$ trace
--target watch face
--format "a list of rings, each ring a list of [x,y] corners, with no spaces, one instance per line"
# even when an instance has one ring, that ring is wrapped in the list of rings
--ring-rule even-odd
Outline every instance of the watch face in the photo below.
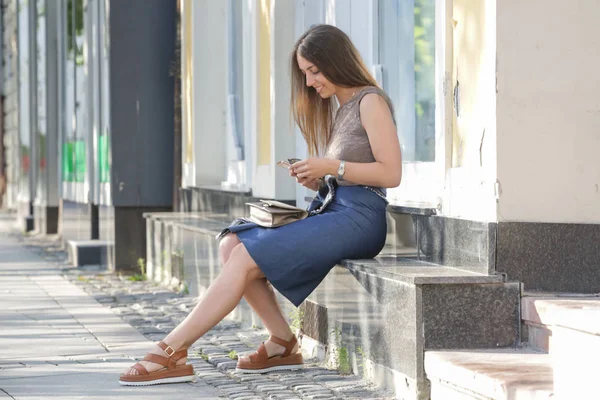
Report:
[[[346,162],[342,161],[339,166],[338,169],[338,175],[340,175],[340,176],[344,174],[345,170],[345,163]]]

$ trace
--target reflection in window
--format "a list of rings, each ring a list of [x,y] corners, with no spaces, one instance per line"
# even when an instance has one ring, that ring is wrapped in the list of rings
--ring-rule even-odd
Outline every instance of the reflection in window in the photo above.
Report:
[[[394,103],[404,161],[434,161],[435,157],[435,0],[379,0],[379,59],[382,66],[383,88],[390,96]]]
[[[87,83],[86,70],[85,47],[87,45],[85,35],[84,12],[84,4],[83,0],[75,0],[75,13],[74,17],[75,25],[74,49],[75,53],[75,80],[76,90],[75,94],[76,130],[76,137],[74,149],[75,153],[75,182],[84,182],[86,179],[87,163],[86,158],[86,145],[88,121],[87,110]]]
[[[99,178],[100,183],[106,183],[110,182],[110,143],[109,139],[110,115],[109,66],[109,26],[108,15],[105,1],[100,1],[100,27],[101,31],[100,38],[100,81],[101,89],[100,98],[101,103],[100,108],[101,112],[100,133],[98,146]]]
[[[46,126],[46,0],[37,0],[36,8],[37,14],[36,45],[37,73],[37,95],[36,99],[37,103],[37,139],[38,169],[41,175],[46,168],[46,141],[47,137]],[[38,196],[44,196],[46,179],[38,179]]]

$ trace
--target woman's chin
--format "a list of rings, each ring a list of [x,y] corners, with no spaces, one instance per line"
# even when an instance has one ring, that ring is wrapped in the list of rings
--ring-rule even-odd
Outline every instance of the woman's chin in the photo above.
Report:
[[[331,93],[330,93],[327,91],[320,91],[322,92],[318,92],[318,94],[321,98],[325,99],[331,97]]]

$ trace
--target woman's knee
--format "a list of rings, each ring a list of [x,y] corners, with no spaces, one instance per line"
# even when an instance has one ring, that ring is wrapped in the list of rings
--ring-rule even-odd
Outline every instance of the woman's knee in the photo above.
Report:
[[[234,273],[245,272],[250,280],[257,279],[265,277],[260,269],[248,252],[243,243],[240,243],[233,247],[230,252],[228,261],[224,265],[224,269],[235,269]]]
[[[223,265],[227,263],[227,262],[230,257],[232,251],[237,245],[241,243],[236,234],[230,233],[223,237],[219,243],[219,256],[220,260]]]

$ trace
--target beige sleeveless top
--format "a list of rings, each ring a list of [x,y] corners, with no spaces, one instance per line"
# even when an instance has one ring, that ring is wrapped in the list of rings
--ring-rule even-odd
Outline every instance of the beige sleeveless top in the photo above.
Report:
[[[393,106],[389,98],[384,91],[376,87],[366,87],[358,92],[346,103],[337,110],[334,121],[330,138],[324,152],[324,157],[339,160],[344,160],[348,162],[367,163],[376,161],[373,154],[367,133],[362,125],[360,118],[360,102],[365,95],[371,93],[376,93],[383,97],[389,105],[392,116],[394,115]],[[345,180],[337,183],[343,186],[356,185],[351,182]]]

